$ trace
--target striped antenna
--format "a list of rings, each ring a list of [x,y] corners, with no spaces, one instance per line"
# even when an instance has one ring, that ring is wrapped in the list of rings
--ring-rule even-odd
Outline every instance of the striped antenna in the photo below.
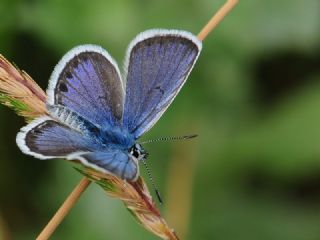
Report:
[[[142,162],[144,165],[146,169],[148,176],[153,187],[155,191],[157,197],[160,204],[164,204],[163,203],[160,193],[157,188],[154,182],[152,175],[145,159],[143,157]]]
[[[139,142],[140,145],[145,144],[161,141],[171,141],[182,140],[186,140],[194,138],[198,136],[197,134],[193,134],[191,135],[180,136],[170,137],[161,137],[156,139],[146,140],[148,141]]]

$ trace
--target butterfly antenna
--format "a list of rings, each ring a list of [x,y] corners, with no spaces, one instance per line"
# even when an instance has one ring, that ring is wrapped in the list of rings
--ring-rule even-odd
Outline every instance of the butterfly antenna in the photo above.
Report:
[[[155,184],[149,168],[145,159],[142,159],[142,161],[146,169],[148,176],[153,187],[155,191],[157,197],[160,204],[164,204],[163,203],[160,193],[157,188]]]
[[[193,134],[191,135],[180,136],[170,137],[162,137],[155,139],[148,140],[143,142],[138,143],[140,144],[145,144],[161,141],[169,141],[182,140],[186,140],[194,138],[198,136],[197,134]]]

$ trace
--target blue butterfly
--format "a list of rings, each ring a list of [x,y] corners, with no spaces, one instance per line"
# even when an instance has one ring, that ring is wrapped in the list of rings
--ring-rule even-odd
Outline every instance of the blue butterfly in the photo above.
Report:
[[[47,91],[47,108],[49,116],[40,117],[21,129],[17,136],[17,143],[20,149],[25,153],[40,159],[65,158],[69,160],[79,160],[85,165],[105,173],[112,174],[128,181],[136,181],[139,175],[139,161],[147,158],[148,154],[136,141],[154,125],[169,106],[184,84],[198,57],[203,44],[191,33],[183,31],[154,29],[139,34],[130,44],[126,53],[124,72],[122,77],[117,64],[105,50],[98,46],[92,45],[84,45],[76,47],[68,52],[59,62],[52,73]]]

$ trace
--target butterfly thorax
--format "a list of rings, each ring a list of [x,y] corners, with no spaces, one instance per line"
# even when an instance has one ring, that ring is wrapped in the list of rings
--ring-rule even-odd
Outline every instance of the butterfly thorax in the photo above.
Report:
[[[99,140],[105,147],[109,149],[111,148],[119,150],[119,149],[129,153],[132,157],[138,160],[138,161],[147,159],[148,155],[149,155],[145,149],[139,144],[135,143],[133,135],[128,132],[129,131],[120,127],[113,127],[111,130],[110,128],[101,130],[99,134],[95,136],[99,139]]]
[[[128,130],[118,127],[114,127],[112,130],[110,129],[102,131],[102,142],[104,142],[108,148],[113,147],[111,148],[121,149],[128,152],[131,156],[138,160],[146,160],[149,154],[140,144],[136,143],[135,143],[133,135],[128,132]]]
[[[115,126],[111,127],[106,127],[102,128],[96,136],[102,144],[106,145],[108,147],[113,147],[120,148],[124,150],[131,148],[135,143],[135,140],[132,134],[129,133],[127,129],[125,129],[120,126]]]

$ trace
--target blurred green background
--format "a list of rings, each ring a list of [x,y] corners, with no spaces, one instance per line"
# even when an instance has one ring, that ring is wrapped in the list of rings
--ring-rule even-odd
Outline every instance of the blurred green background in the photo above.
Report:
[[[248,240],[252,239],[267,240],[320,240],[320,4],[319,0],[272,0],[266,1],[242,0],[235,9],[204,42],[203,52],[187,83],[168,111],[144,139],[198,133],[198,138],[188,142],[162,142],[146,146],[150,153],[149,164],[165,202],[161,210],[168,222],[183,239]],[[45,89],[52,70],[64,53],[76,45],[87,43],[99,44],[108,50],[121,66],[127,44],[137,33],[150,28],[172,28],[188,30],[196,34],[224,1],[220,0],[140,1],[118,0],[106,1],[102,0],[80,1],[0,0],[0,53],[26,71]],[[15,135],[25,122],[6,107],[0,105],[0,239],[34,239],[82,176],[65,161],[40,161],[22,154],[15,144]],[[92,184],[51,239],[157,239],[137,224],[120,202],[106,197],[103,190]]]

